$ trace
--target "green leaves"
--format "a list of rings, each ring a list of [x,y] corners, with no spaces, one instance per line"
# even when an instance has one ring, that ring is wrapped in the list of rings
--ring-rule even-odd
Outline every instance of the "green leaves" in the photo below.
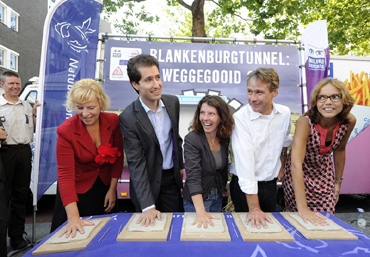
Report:
[[[304,29],[309,23],[323,19],[327,19],[329,47],[332,54],[346,55],[350,53],[356,55],[370,55],[370,1],[366,0],[251,0],[205,0],[209,3],[208,8],[204,8],[205,20],[204,28],[208,37],[241,37],[250,38],[259,37],[282,40],[286,39],[299,40]],[[146,0],[104,0],[104,12],[108,17],[115,12],[122,12],[124,18],[114,25],[123,33],[134,34],[141,32],[138,29],[140,23],[150,23],[154,21],[159,21],[160,17],[156,16],[154,11],[150,12],[143,9],[135,13],[133,7],[136,3]],[[192,27],[200,24],[196,17],[192,16],[189,7],[200,1],[167,0],[168,6],[174,6],[182,10],[180,16],[186,18],[180,19],[174,12],[168,12],[172,15],[174,22],[181,23],[170,32],[175,36],[200,36],[192,34]]]

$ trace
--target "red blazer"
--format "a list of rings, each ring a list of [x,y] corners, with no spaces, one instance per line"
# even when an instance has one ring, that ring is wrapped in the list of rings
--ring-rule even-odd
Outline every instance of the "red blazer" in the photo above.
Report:
[[[58,184],[61,198],[64,206],[72,202],[78,202],[77,194],[81,194],[87,192],[92,186],[96,180],[98,175],[105,185],[109,185],[112,178],[120,178],[123,167],[123,138],[120,132],[118,118],[117,114],[101,112],[99,120],[100,124],[101,145],[111,144],[113,148],[118,146],[118,150],[122,153],[114,164],[106,164],[100,165],[96,163],[94,159],[98,153],[96,148],[85,126],[78,116],[76,115],[64,121],[57,129],[58,136],[57,143]]]

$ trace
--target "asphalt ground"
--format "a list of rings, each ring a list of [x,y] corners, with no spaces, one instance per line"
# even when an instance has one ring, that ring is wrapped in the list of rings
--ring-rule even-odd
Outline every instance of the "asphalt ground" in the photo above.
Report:
[[[341,195],[338,203],[336,207],[336,212],[335,216],[358,230],[369,236],[370,236],[370,195]],[[54,196],[46,195],[39,200],[37,208],[36,217],[35,242],[39,242],[48,235],[50,231],[54,202]],[[27,234],[26,238],[30,243],[32,239],[33,208],[30,205],[28,212],[25,229]],[[365,214],[364,216],[367,221],[366,227],[357,227],[357,221],[358,215],[357,208],[361,208],[365,210]],[[15,251],[8,245],[8,256],[18,257],[22,256],[32,248],[31,242],[28,247],[20,251]],[[133,212],[134,208],[130,200],[119,200],[120,210],[126,212]]]

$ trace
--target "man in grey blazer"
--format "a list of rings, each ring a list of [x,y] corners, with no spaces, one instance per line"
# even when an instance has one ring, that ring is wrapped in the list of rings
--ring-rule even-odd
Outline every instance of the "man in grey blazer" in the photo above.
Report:
[[[154,223],[156,217],[161,220],[161,212],[183,212],[183,206],[181,194],[183,169],[182,146],[182,140],[178,133],[179,115],[179,102],[176,96],[161,95],[162,87],[158,61],[150,55],[142,54],[128,60],[127,71],[130,82],[140,96],[123,110],[119,117],[121,132],[124,137],[124,148],[130,172],[130,194],[137,211],[143,211],[138,223],[147,226]]]

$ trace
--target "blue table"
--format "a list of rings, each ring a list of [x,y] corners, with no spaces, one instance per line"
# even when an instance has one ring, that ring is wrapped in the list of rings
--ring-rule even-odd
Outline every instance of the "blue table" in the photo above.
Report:
[[[334,216],[329,214],[324,214],[338,224],[357,236],[360,240],[307,240],[287,221],[278,213],[273,213],[279,222],[283,224],[296,241],[292,242],[245,242],[241,237],[231,213],[224,213],[231,237],[231,242],[186,242],[180,241],[180,236],[183,218],[183,213],[174,213],[172,222],[174,228],[170,231],[167,242],[117,242],[116,239],[120,228],[122,229],[129,220],[133,213],[119,213],[110,215],[96,216],[93,218],[102,217],[111,217],[111,219],[83,251],[65,252],[41,255],[51,257],[64,256],[62,257],[90,256],[126,256],[131,257],[142,256],[147,257],[151,256],[182,257],[194,257],[198,256],[205,257],[215,257],[220,256],[224,257],[271,256],[275,257],[282,256],[301,256],[299,257],[314,256],[318,257],[327,256],[370,256],[370,238],[366,235],[350,226]],[[23,256],[32,256],[32,252],[37,249],[38,245],[37,245]],[[102,239],[99,243],[99,240],[109,227],[111,228]],[[40,244],[46,241],[52,235],[48,235]]]

